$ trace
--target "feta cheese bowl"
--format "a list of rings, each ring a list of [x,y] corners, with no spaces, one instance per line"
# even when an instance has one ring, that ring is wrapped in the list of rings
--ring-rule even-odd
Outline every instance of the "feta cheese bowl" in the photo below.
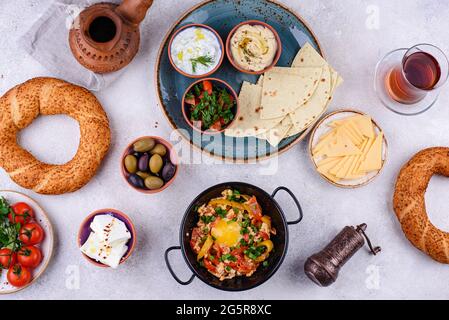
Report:
[[[207,25],[199,24],[188,24],[175,31],[170,40],[168,48],[168,55],[170,62],[176,71],[187,77],[194,78],[198,78],[208,76],[214,73],[220,66],[224,57],[224,45],[222,39],[216,31]]]
[[[93,264],[100,267],[109,267],[116,268],[127,260],[133,251],[136,243],[136,232],[133,224],[129,217],[123,213],[114,209],[101,209],[92,213],[83,220],[78,233],[78,245],[84,257]]]

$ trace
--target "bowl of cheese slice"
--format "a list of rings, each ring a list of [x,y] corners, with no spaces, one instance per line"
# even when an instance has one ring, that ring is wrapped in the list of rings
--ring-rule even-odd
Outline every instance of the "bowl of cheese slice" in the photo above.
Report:
[[[344,109],[333,112],[325,116],[316,126],[312,132],[309,144],[309,152],[313,163],[318,173],[326,180],[334,185],[345,188],[354,188],[363,186],[367,184],[377,177],[383,168],[386,161],[388,145],[386,138],[382,130],[374,120],[369,116],[360,111]]]

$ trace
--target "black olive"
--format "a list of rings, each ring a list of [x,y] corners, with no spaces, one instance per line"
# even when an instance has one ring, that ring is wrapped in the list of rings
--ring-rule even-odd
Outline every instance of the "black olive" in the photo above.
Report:
[[[143,189],[145,188],[143,179],[137,175],[135,174],[130,174],[127,179],[130,184],[137,188]]]

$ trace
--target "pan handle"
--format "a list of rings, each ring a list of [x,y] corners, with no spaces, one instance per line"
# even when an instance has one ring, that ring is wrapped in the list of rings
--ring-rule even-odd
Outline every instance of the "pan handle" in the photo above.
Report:
[[[274,190],[271,196],[273,198],[275,197],[278,192],[282,190],[288,193],[291,197],[295,203],[298,209],[299,213],[299,218],[293,221],[288,221],[287,224],[290,225],[298,224],[302,219],[303,217],[303,212],[300,204],[298,200],[291,190],[286,187],[282,186],[280,186]]]
[[[193,273],[189,280],[185,281],[180,280],[175,273],[170,264],[168,257],[169,252],[173,250],[179,250],[182,248],[179,246],[172,246],[165,251],[165,255],[164,256],[167,267],[169,271],[172,276],[179,284],[183,285],[187,285],[191,283],[194,280],[195,276]]]

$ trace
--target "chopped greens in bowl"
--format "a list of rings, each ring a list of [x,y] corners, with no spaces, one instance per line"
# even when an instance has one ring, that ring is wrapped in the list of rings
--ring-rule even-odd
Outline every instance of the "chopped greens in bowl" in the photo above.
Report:
[[[229,85],[222,81],[217,79],[208,78],[194,83],[188,88],[183,98],[183,112],[185,119],[193,128],[203,132],[214,133],[222,132],[236,117],[238,106],[236,93]]]

